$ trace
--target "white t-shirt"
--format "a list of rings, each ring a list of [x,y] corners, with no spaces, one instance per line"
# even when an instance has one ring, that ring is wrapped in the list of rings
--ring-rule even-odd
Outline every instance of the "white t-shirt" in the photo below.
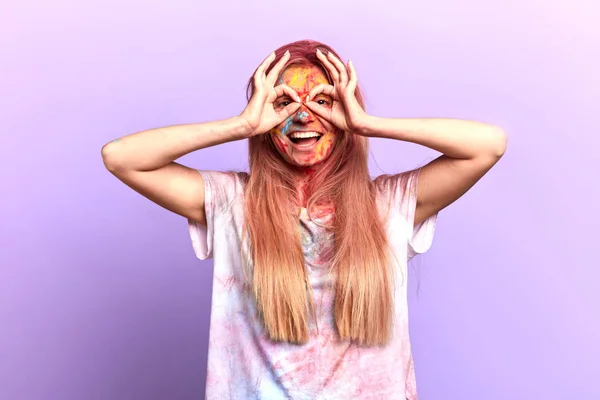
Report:
[[[429,249],[432,243],[437,215],[433,215],[417,226],[413,226],[416,204],[418,169],[376,180],[380,207],[390,198],[393,204],[385,225],[389,241],[401,267],[394,280],[395,315],[392,340],[384,347],[363,347],[338,339],[333,320],[333,305],[334,293],[331,274],[327,272],[332,245],[331,234],[308,218],[306,210],[301,210],[302,243],[318,321],[319,335],[313,320],[310,325],[311,336],[307,344],[299,345],[269,341],[260,322],[256,320],[256,309],[241,266],[240,252],[243,217],[244,184],[248,175],[243,172],[200,171],[205,184],[206,227],[193,221],[188,221],[193,247],[197,257],[202,260],[212,257],[214,261],[214,271],[206,388],[206,400],[270,400],[291,399],[296,400],[417,399],[415,377],[409,337],[407,297],[407,263],[412,257]],[[394,188],[393,181],[404,176],[406,184]]]

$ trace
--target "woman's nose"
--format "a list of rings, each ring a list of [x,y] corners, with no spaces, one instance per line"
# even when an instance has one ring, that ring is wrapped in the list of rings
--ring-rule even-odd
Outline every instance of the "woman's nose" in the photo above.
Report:
[[[295,118],[298,122],[305,123],[311,122],[313,119],[312,112],[311,114],[305,107],[301,107],[296,113]]]

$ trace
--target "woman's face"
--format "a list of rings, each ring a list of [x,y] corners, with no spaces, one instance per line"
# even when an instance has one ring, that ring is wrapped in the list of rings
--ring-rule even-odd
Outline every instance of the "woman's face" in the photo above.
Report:
[[[300,167],[307,167],[315,165],[329,157],[338,141],[340,134],[333,125],[315,114],[303,104],[302,105],[298,110],[284,121],[269,132],[280,155],[290,164]],[[312,65],[291,65],[282,72],[279,82],[290,86],[298,95],[303,103],[312,88],[322,83],[329,84],[326,75],[319,67]],[[333,100],[328,96],[321,94],[310,100],[318,103],[330,108]],[[274,104],[276,108],[288,105],[293,100],[285,96],[277,99]]]

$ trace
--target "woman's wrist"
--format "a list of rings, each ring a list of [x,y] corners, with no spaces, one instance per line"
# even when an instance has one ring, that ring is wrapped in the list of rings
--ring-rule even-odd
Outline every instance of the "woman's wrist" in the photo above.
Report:
[[[255,135],[255,126],[254,128],[247,118],[242,115],[240,115],[233,118],[235,128],[231,131],[234,138],[233,140],[237,140],[246,139]]]

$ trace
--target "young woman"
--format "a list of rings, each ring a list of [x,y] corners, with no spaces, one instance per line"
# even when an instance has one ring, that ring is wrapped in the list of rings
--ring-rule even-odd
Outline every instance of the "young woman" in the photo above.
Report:
[[[482,123],[449,119],[381,119],[365,113],[353,63],[344,64],[332,48],[314,41],[299,41],[277,49],[257,68],[248,85],[248,105],[240,115],[226,120],[153,129],[127,136],[102,147],[105,167],[124,183],[161,206],[187,218],[195,254],[201,259],[214,257],[214,276],[206,393],[206,399],[417,399],[408,327],[406,279],[408,260],[430,248],[438,212],[459,198],[481,178],[504,154],[507,138],[500,128]],[[396,139],[430,147],[444,154],[420,169],[370,179],[367,163],[368,137]],[[173,162],[187,153],[226,142],[248,138],[250,172],[197,171]]]

